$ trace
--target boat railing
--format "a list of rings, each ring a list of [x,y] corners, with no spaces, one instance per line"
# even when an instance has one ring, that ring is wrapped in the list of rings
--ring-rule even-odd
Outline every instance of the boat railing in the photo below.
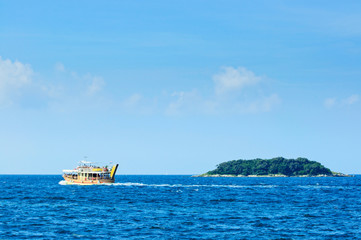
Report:
[[[95,181],[99,180],[110,179],[110,176],[104,175],[102,176],[88,177],[84,177],[84,180],[91,180]],[[68,174],[64,174],[65,177],[73,179],[79,179],[79,176],[77,175]]]

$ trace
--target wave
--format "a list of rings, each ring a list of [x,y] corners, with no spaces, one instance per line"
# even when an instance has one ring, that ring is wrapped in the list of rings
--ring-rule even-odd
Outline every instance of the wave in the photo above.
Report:
[[[215,184],[209,185],[200,185],[196,184],[192,185],[178,184],[149,184],[133,182],[127,182],[123,183],[113,183],[95,184],[98,185],[116,186],[133,187],[159,187],[180,188],[270,188],[277,187],[277,185],[213,185]],[[64,180],[63,180],[58,183],[61,185],[78,185],[76,184],[70,184],[68,183]]]
[[[299,185],[295,187],[306,189],[348,189],[359,188],[359,186],[349,186],[333,185]]]
[[[196,185],[198,184],[193,185],[175,184],[150,184],[138,183],[128,182],[126,183],[116,183],[110,184],[108,185],[117,186],[127,186],[146,187],[161,187],[180,188],[197,188],[201,187],[210,188],[253,188],[257,187],[264,188],[270,188],[277,187],[277,185],[213,185],[215,184],[209,185]]]
[[[64,180],[63,180],[58,183],[61,185],[67,185],[66,181]]]
[[[200,184],[202,185],[197,184],[193,184],[189,185],[185,184],[149,184],[134,182],[127,182],[121,183],[117,182],[119,183],[111,183],[95,184],[98,185],[114,186],[133,187],[154,187],[159,188],[163,187],[172,188],[194,188],[198,191],[197,187],[198,188],[267,188],[286,187],[287,186],[277,185],[223,185],[209,184],[211,185]],[[346,189],[354,187],[355,186],[324,186],[320,185],[316,184],[318,185],[301,185],[289,186],[287,187],[294,187],[305,189]],[[70,184],[68,183],[64,180],[63,180],[58,183],[61,185],[82,185],[80,184]]]
[[[134,182],[125,182],[121,183],[117,182],[119,183],[112,183],[94,184],[97,185],[118,186],[131,187],[159,187],[180,188],[271,188],[278,187],[278,185],[216,185],[214,184],[208,185],[202,184],[204,185],[194,184],[190,185],[184,184],[149,184]],[[82,185],[80,184],[76,184],[74,183],[70,184],[65,181],[66,180],[61,180],[58,185]]]

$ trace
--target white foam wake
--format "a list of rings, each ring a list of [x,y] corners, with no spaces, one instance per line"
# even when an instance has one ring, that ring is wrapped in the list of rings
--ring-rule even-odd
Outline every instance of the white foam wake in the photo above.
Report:
[[[120,186],[131,187],[159,187],[180,188],[267,188],[278,187],[275,185],[213,185],[200,185],[194,184],[194,185],[174,184],[148,184],[133,182],[126,182],[122,183],[114,183],[94,184],[97,185]],[[58,183],[61,185],[70,185],[64,180],[63,180]],[[72,185],[77,185],[75,184],[69,184]]]
[[[64,180],[62,180],[58,183],[61,185],[67,185],[66,181]]]
[[[200,187],[217,188],[251,188],[255,187],[268,188],[276,187],[276,185],[193,185],[173,184],[149,184],[139,183],[127,182],[125,183],[116,183],[110,184],[108,185],[117,186],[128,186],[147,187],[162,187],[181,188],[196,188]]]

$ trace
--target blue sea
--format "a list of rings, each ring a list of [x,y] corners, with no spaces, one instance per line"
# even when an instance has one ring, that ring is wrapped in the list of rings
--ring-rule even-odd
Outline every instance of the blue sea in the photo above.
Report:
[[[63,185],[61,175],[0,175],[0,239],[361,239],[361,177],[345,178],[193,178],[189,176],[117,176],[115,184],[100,186],[85,186]]]

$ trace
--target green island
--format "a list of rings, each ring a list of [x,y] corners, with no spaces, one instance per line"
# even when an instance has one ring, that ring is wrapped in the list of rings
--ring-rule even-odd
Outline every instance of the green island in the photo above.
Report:
[[[321,163],[309,160],[306,158],[288,159],[281,157],[276,157],[278,158],[267,159],[239,160],[235,160],[224,162],[218,165],[216,169],[203,174],[195,176],[198,177],[316,177],[348,177],[352,175],[333,172],[328,168],[324,167]]]

